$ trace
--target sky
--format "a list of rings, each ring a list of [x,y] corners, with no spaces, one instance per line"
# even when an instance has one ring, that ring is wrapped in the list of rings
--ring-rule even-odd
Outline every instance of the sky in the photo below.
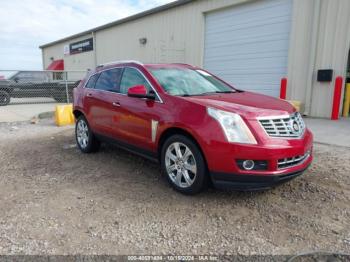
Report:
[[[38,70],[42,69],[42,58],[39,46],[101,25],[135,14],[148,9],[174,1],[175,0],[0,0],[0,70]]]

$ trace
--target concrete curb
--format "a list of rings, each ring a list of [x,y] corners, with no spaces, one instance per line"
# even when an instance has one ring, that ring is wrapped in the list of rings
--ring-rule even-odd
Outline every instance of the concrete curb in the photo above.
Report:
[[[36,117],[40,119],[46,119],[53,118],[54,116],[54,111],[47,111],[49,112],[44,112],[37,115]]]
[[[350,146],[346,146],[342,145],[334,144],[324,142],[314,141],[314,144],[317,144],[322,145],[335,147],[349,149],[350,147]]]

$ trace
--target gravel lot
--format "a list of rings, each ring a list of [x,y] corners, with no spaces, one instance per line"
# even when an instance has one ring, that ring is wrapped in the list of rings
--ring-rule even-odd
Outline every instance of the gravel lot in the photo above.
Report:
[[[264,192],[224,192],[211,189],[195,197],[184,196],[172,190],[161,176],[157,165],[112,146],[103,146],[99,153],[91,155],[82,155],[75,146],[72,127],[56,128],[49,119],[34,125],[26,123],[0,124],[0,254],[175,254],[293,254],[304,251],[321,250],[350,252],[350,148],[315,145],[315,162],[305,175],[272,190]]]

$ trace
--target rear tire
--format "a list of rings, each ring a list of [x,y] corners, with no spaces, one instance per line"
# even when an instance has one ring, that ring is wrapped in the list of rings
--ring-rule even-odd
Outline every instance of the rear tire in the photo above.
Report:
[[[77,145],[80,150],[84,153],[91,153],[96,152],[99,150],[100,146],[100,141],[96,138],[91,129],[85,117],[82,115],[83,116],[79,116],[76,122],[75,133]]]
[[[208,179],[206,163],[200,150],[196,144],[188,137],[181,135],[174,135],[167,139],[162,147],[161,156],[161,164],[162,172],[166,177],[171,186],[176,190],[184,194],[193,195],[202,191],[208,186]]]
[[[3,90],[0,90],[0,106],[5,106],[9,104],[10,102],[10,95],[7,91]]]

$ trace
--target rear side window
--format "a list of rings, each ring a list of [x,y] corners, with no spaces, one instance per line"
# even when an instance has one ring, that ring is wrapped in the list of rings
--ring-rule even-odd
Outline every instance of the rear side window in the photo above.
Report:
[[[142,74],[137,70],[133,68],[125,68],[121,82],[120,87],[120,92],[123,94],[127,94],[129,88],[138,85],[144,85],[149,93],[150,89],[151,91],[151,88],[149,84]]]
[[[119,86],[120,80],[122,73],[122,69],[120,68],[115,68],[113,69],[107,70],[102,72],[100,76],[97,80],[95,85],[95,89],[104,90],[106,91],[119,92]]]
[[[95,86],[96,80],[98,79],[99,75],[100,74],[96,74],[92,76],[91,76],[87,83],[85,87],[88,88],[94,88]]]

